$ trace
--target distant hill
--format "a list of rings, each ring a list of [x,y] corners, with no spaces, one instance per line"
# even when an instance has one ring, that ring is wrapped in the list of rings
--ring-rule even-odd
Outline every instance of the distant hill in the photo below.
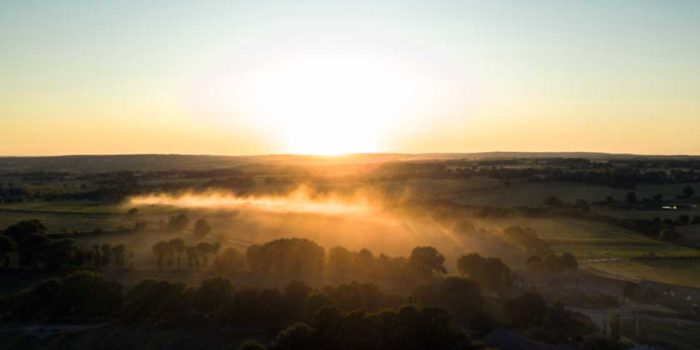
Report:
[[[259,163],[306,165],[324,165],[377,163],[398,161],[504,158],[580,158],[600,160],[661,158],[666,159],[693,159],[700,160],[700,156],[664,156],[575,152],[484,152],[480,153],[436,153],[414,154],[383,153],[353,154],[334,157],[303,155],[282,155],[234,156],[149,154],[139,155],[79,155],[36,157],[0,157],[0,174],[48,171],[53,172],[97,173],[102,172],[128,171],[196,170],[230,168],[246,164]]]

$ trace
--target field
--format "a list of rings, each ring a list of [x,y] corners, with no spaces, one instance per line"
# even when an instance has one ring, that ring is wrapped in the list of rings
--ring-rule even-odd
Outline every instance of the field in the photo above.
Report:
[[[644,237],[634,232],[607,224],[574,219],[554,219],[521,218],[500,220],[489,227],[500,230],[510,225],[519,225],[533,227],[537,232],[539,237],[549,242],[556,252],[570,252],[575,255],[583,268],[607,275],[629,280],[638,281],[643,279],[700,288],[700,281],[697,277],[700,272],[700,250],[695,248],[680,246]],[[634,260],[631,258],[643,258],[651,253],[657,258]],[[697,257],[697,259],[673,259],[678,257]]]
[[[386,216],[370,218],[343,218],[302,214],[276,214],[252,212],[189,211],[191,219],[207,218],[215,229],[212,237],[222,237],[223,241],[239,249],[244,249],[250,244],[287,236],[303,236],[317,241],[328,249],[337,244],[353,249],[370,248],[376,253],[382,252],[393,255],[405,255],[420,241],[438,246],[448,257],[451,264],[457,256],[470,250],[484,249],[485,243],[459,236],[458,241],[448,228],[437,226],[431,223],[419,222]],[[699,287],[700,260],[671,259],[677,257],[700,256],[700,250],[650,239],[628,230],[602,223],[571,219],[507,218],[476,221],[478,226],[499,231],[510,225],[530,226],[558,252],[570,252],[577,256],[582,268],[598,273],[630,280],[647,280]],[[124,206],[111,206],[80,202],[55,202],[49,203],[24,203],[0,206],[0,226],[6,226],[20,220],[35,218],[45,223],[51,233],[59,233],[63,230],[91,230],[97,228],[108,230],[133,225],[133,220],[128,220],[124,214],[128,208]],[[130,234],[79,238],[77,242],[86,247],[104,242],[115,244],[122,243],[138,247],[137,261],[149,264],[153,264],[150,246],[160,240],[174,238],[171,233],[151,233],[146,236]],[[448,190],[469,191],[494,184],[484,180],[467,182],[435,180],[400,184],[426,195],[430,193],[443,193]],[[180,211],[171,208],[144,207],[140,219],[154,223]],[[655,255],[654,259],[637,260],[651,254]]]

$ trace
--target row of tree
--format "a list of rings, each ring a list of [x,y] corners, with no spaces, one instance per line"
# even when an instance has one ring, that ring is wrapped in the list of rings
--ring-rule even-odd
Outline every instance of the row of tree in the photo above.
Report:
[[[112,320],[155,327],[223,326],[227,325],[262,330],[280,330],[299,322],[305,322],[281,332],[269,348],[276,349],[388,349],[469,348],[474,345],[456,326],[468,328],[481,335],[496,327],[512,327],[529,330],[537,329],[541,339],[556,343],[593,330],[560,305],[549,305],[537,294],[528,293],[503,301],[505,319],[495,318],[485,308],[479,285],[472,280],[455,277],[437,277],[416,287],[407,298],[384,293],[374,284],[354,282],[314,289],[299,281],[292,282],[282,289],[236,289],[228,279],[218,277],[205,280],[197,287],[189,287],[184,284],[164,281],[144,280],[127,290],[117,283],[109,281],[98,273],[82,271],[71,274],[63,280],[51,279],[25,291],[0,297],[0,315],[7,321],[45,321],[50,322]]]
[[[161,269],[167,267],[175,267],[179,268],[183,267],[183,258],[187,258],[187,267],[191,268],[208,267],[210,257],[216,257],[221,247],[219,243],[201,242],[195,245],[187,246],[184,240],[180,239],[171,239],[173,240],[162,241],[158,242],[152,246],[152,251],[156,257],[157,267]]]
[[[100,267],[112,266],[125,267],[133,262],[133,253],[128,252],[126,246],[122,244],[114,245],[107,243],[92,246],[92,249],[83,249],[77,246],[73,240],[67,239],[55,240],[51,239],[45,234],[46,228],[42,223],[36,220],[20,221],[8,227],[0,236],[0,262],[2,267],[10,268],[10,253],[16,252],[19,257],[17,265],[21,268],[41,268],[56,271],[68,266],[79,267],[91,266]]]

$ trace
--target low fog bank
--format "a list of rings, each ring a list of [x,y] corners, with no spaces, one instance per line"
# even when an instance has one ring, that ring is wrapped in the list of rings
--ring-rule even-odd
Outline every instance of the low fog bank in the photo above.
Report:
[[[207,240],[220,243],[224,247],[232,247],[244,253],[248,246],[282,238],[305,238],[316,242],[327,250],[339,246],[356,251],[368,249],[376,255],[383,254],[390,256],[408,256],[413,248],[420,246],[433,246],[447,258],[447,270],[454,270],[456,259],[461,255],[472,252],[503,257],[505,261],[511,261],[517,251],[497,237],[491,230],[483,230],[467,217],[436,218],[426,210],[409,204],[405,198],[391,200],[367,191],[356,191],[348,193],[320,193],[311,191],[307,188],[298,188],[285,195],[241,196],[228,192],[189,192],[178,194],[155,193],[130,198],[128,205],[138,208],[143,212],[158,211],[162,217],[184,212],[194,221],[205,218],[213,228]],[[190,229],[179,233],[145,234],[132,238],[130,244],[141,249],[136,254],[152,261],[151,246],[161,239],[183,238],[187,242],[195,242]]]

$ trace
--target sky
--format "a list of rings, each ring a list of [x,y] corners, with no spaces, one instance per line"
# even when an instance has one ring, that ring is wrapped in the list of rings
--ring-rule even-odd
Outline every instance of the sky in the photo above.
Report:
[[[648,154],[700,154],[700,1],[205,1],[24,1],[0,2],[0,155],[125,154],[129,153],[238,154],[385,152],[415,153],[505,151],[584,151]]]

